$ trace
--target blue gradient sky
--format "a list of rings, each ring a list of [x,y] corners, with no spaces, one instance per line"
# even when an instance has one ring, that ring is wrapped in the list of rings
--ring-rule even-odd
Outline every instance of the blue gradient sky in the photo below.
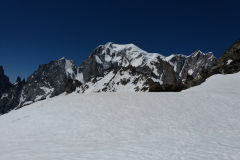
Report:
[[[133,43],[145,50],[151,52],[157,52],[166,56],[175,53],[189,54],[195,50],[199,49],[205,52],[212,51],[216,56],[220,56],[232,43],[240,37],[240,12],[239,10],[240,2],[231,0],[223,1],[206,1],[166,0],[167,1],[156,0],[71,0],[0,0],[0,65],[4,66],[6,74],[14,81],[17,75],[24,77],[29,76],[41,64],[64,57],[72,59],[79,65],[89,55],[94,48],[109,41],[122,44],[127,43]]]

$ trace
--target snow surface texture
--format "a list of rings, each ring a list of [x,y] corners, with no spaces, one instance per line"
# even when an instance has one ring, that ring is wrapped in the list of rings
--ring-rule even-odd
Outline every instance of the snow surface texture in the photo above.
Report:
[[[201,85],[182,92],[176,93],[104,93],[78,94],[74,93],[67,96],[63,95],[35,103],[4,115],[0,116],[0,160],[51,160],[55,159],[62,160],[114,160],[184,160],[239,160],[240,152],[240,73],[231,75],[214,75]]]
[[[232,60],[231,59],[227,61],[227,65],[231,64]]]

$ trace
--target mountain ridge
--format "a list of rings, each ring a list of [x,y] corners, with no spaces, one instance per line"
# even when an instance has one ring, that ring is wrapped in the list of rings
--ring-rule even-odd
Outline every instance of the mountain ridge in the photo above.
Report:
[[[212,52],[204,53],[199,50],[197,50],[189,55],[175,54],[177,55],[164,56],[158,53],[148,53],[137,46],[133,44],[116,44],[112,42],[109,42],[104,45],[100,45],[96,48],[92,52],[83,63],[78,66],[71,60],[64,58],[49,62],[48,64],[40,65],[38,69],[25,81],[21,81],[20,85],[14,89],[14,87],[10,90],[18,90],[17,93],[21,90],[21,94],[12,95],[13,97],[17,97],[18,105],[11,106],[7,106],[1,101],[9,101],[6,96],[1,96],[6,93],[1,93],[0,108],[4,108],[2,112],[3,114],[15,108],[19,108],[24,106],[44,99],[53,97],[64,93],[68,94],[74,92],[84,94],[82,93],[101,92],[140,92],[179,91],[202,83],[210,74],[213,66],[216,66],[219,60],[214,56]]]

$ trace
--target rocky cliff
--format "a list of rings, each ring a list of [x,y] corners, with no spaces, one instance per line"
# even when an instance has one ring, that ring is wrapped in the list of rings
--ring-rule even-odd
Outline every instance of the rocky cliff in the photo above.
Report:
[[[214,65],[210,70],[209,72],[209,76],[210,76],[214,74],[228,74],[235,73],[240,71],[240,40],[237,41],[225,51],[225,53],[218,59]]]

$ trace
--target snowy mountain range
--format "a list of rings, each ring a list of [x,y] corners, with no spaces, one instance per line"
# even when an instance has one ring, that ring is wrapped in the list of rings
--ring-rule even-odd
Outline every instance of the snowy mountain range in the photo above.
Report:
[[[217,60],[212,53],[204,53],[197,51],[188,56],[182,55],[173,55],[166,57],[156,53],[148,53],[132,44],[124,45],[109,43],[97,47],[79,67],[72,61],[64,58],[42,65],[31,75],[25,80],[18,77],[15,83],[10,83],[9,79],[5,74],[2,66],[0,68],[0,114],[5,114],[0,116],[0,160],[24,160],[29,159],[40,160],[45,159],[49,160],[56,159],[61,160],[70,159],[137,160],[142,159],[157,160],[161,159],[166,160],[191,159],[202,160],[238,160],[240,156],[239,138],[240,130],[240,111],[239,107],[240,83],[240,40],[234,44]],[[182,92],[158,93],[144,93],[155,91],[180,91]]]
[[[50,98],[62,94],[68,94],[74,92],[81,94],[96,92],[142,92],[165,91],[179,91],[201,83],[211,74],[219,73],[211,68],[222,68],[227,65],[230,69],[232,65],[239,66],[238,60],[234,54],[239,52],[238,46],[240,42],[238,41],[235,45],[230,48],[226,55],[230,55],[230,58],[225,58],[223,59],[229,62],[221,64],[220,61],[224,58],[217,59],[211,52],[207,53],[204,53],[198,50],[188,56],[179,54],[166,57],[157,53],[149,53],[132,44],[120,45],[109,42],[108,44],[98,46],[80,66],[75,65],[74,61],[63,58],[40,66],[26,81],[19,78],[14,84],[10,84],[8,77],[5,75],[2,67],[0,67],[0,113],[5,113],[15,108],[19,108],[47,98]],[[239,70],[237,69],[229,72],[231,72]],[[231,48],[237,48],[235,50]]]

